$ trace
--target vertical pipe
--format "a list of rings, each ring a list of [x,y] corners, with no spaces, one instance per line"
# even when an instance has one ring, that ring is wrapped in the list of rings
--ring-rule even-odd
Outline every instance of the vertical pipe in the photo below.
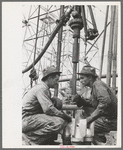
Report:
[[[101,79],[102,74],[103,62],[104,53],[105,43],[106,36],[106,32],[107,26],[106,28],[107,24],[108,16],[109,6],[107,6],[106,15],[105,21],[104,32],[103,42],[102,49],[101,59],[100,66],[100,73],[99,78]]]
[[[79,56],[79,47],[78,38],[76,38],[78,37],[74,38],[73,49],[73,55],[72,59],[73,65],[73,70],[72,83],[73,84],[72,89],[72,95],[75,95],[76,93],[76,75],[77,69],[77,65],[78,61],[77,63]]]
[[[38,34],[38,30],[39,22],[40,10],[40,4],[39,6],[38,12],[37,25],[36,33],[35,46],[34,55],[33,68],[34,68],[35,57],[36,53],[37,41],[38,37],[37,39]]]
[[[115,95],[116,93],[116,78],[117,64],[117,44],[118,30],[118,11],[116,6],[116,11],[115,24],[114,38],[114,42],[113,55],[113,70],[112,83],[112,88],[114,92]]]
[[[76,93],[76,76],[77,68],[77,64],[79,61],[79,44],[78,40],[80,37],[80,31],[83,27],[83,23],[81,15],[81,6],[76,6],[78,5],[74,6],[74,10],[72,14],[73,18],[69,23],[70,27],[72,28],[74,32],[73,33],[74,42],[73,45],[73,53],[72,58],[73,68],[72,83],[72,95],[75,95]],[[73,114],[73,118],[75,118],[75,122],[74,137],[76,132],[77,114],[76,116],[77,112],[74,111]]]
[[[84,27],[85,37],[87,36],[87,26],[86,19],[85,10],[85,6],[83,4],[81,7],[81,11],[83,22]]]
[[[36,33],[35,46],[34,53],[33,64],[33,68],[34,70],[34,65],[36,53],[37,43],[38,37],[37,39],[38,34],[38,30],[39,22],[40,8],[40,6],[39,4],[38,13],[37,24]],[[32,87],[33,81],[31,77],[30,79],[30,84],[32,89]],[[31,72],[30,71],[30,73],[31,73]],[[32,73],[33,73],[33,72],[32,71]]]
[[[90,13],[91,18],[93,25],[94,29],[98,30],[97,29],[97,28],[94,17],[93,12],[91,6],[92,5],[88,5],[88,6]]]
[[[111,6],[111,19],[110,34],[109,45],[108,58],[107,71],[107,75],[106,82],[109,87],[110,87],[111,79],[111,73],[112,61],[112,57],[113,43],[114,32],[114,28],[115,16],[116,6]]]
[[[59,31],[58,34],[58,41],[57,52],[57,56],[56,65],[59,72],[60,70],[61,55],[62,43],[62,38],[63,26],[62,26]],[[60,19],[63,14],[64,12],[64,5],[61,5],[60,10]],[[58,94],[58,84],[54,91],[54,95],[57,96]]]
[[[77,67],[77,63],[73,63],[73,69],[72,82],[72,95],[75,95],[76,93],[76,77]]]

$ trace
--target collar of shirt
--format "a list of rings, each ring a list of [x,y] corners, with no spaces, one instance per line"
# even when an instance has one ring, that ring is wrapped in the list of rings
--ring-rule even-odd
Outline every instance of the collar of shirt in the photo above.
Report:
[[[41,81],[41,83],[39,83],[45,87],[43,88],[49,89],[47,90],[51,89],[44,83],[46,82]]]

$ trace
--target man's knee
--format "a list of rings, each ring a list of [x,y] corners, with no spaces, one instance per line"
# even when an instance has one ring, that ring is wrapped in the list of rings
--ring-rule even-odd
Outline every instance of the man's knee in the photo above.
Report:
[[[95,121],[95,124],[94,129],[96,133],[109,133],[111,131],[116,131],[117,129],[117,122],[114,121],[110,122],[108,121],[107,123],[106,120],[107,119],[99,118]]]

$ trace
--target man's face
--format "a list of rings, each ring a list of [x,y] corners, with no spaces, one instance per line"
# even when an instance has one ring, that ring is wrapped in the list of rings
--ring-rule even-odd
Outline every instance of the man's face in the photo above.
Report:
[[[50,88],[54,88],[58,85],[59,81],[59,75],[56,74],[55,77],[51,77],[49,81],[50,83]]]
[[[83,86],[90,86],[90,76],[82,75],[80,75],[80,82],[81,82]]]

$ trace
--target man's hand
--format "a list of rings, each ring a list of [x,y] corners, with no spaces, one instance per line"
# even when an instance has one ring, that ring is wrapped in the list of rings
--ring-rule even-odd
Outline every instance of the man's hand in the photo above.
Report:
[[[73,102],[77,103],[80,99],[81,101],[81,96],[77,94],[73,96]]]
[[[52,97],[51,99],[55,107],[59,110],[63,109],[62,108],[62,102],[59,98],[55,97]]]
[[[76,94],[73,98],[73,102],[77,104],[78,107],[84,106],[87,107],[92,107],[92,103],[91,105],[90,101],[88,101],[83,97],[79,96],[81,95]]]
[[[87,128],[90,128],[90,126],[95,120],[92,116],[88,116],[86,119],[87,123]]]
[[[86,118],[87,124],[87,128],[91,127],[90,126],[90,122],[91,118],[90,116]]]
[[[72,118],[70,116],[63,112],[63,119],[67,121],[68,121],[68,123],[72,121]]]
[[[78,108],[79,107],[83,106],[83,100],[80,95],[76,94],[73,98],[73,102],[77,104]]]

